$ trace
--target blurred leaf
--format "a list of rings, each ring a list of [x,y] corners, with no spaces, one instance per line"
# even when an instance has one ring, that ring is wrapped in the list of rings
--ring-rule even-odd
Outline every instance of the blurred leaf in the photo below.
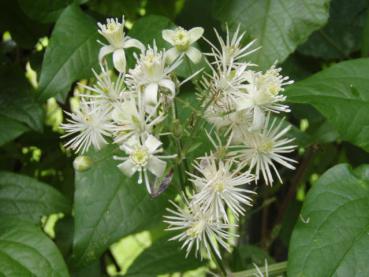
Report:
[[[32,20],[25,15],[19,5],[18,1],[14,0],[15,1],[0,1],[0,32],[9,31],[11,35],[13,40],[15,40],[18,45],[24,48],[28,48],[30,49],[34,47],[40,37],[47,35],[48,30],[48,26],[39,23]]]
[[[54,238],[55,243],[58,247],[60,252],[61,252],[65,259],[71,254],[72,250],[73,239],[74,225],[73,217],[69,215],[68,215],[58,220],[55,226],[55,240]]]
[[[369,59],[358,59],[344,62],[337,64],[314,75],[304,80],[291,85],[286,89],[285,93],[288,97],[288,101],[296,103],[307,103],[313,106],[326,117],[326,118],[338,131],[344,139],[361,147],[369,152],[369,115],[368,111],[369,99],[369,76],[367,72],[369,69]]]
[[[6,67],[4,66],[0,68],[0,92],[1,90],[0,99],[0,115],[2,115],[16,120],[25,124],[36,131],[43,131],[43,119],[44,115],[42,106],[43,105],[36,100],[36,94],[31,89],[30,85],[24,77],[24,72],[14,66],[10,66]]]
[[[63,10],[72,0],[18,0],[20,6],[24,13],[30,18],[36,21],[43,22],[43,23],[48,22],[54,22],[58,17]]]
[[[299,220],[293,232],[289,251],[288,276],[312,276],[316,277],[337,276],[368,276],[367,257],[369,253],[369,242],[368,238],[369,228],[369,180],[367,176],[369,169],[367,165],[356,171],[352,170],[346,165],[341,164],[329,169],[309,191],[301,213],[305,223]]]
[[[154,15],[150,15],[142,18],[135,23],[132,29],[129,33],[130,36],[140,40],[145,46],[149,44],[152,45],[154,39],[158,48],[166,48],[170,46],[167,42],[163,40],[161,33],[162,30],[167,29],[175,28],[176,25],[169,19],[165,17],[161,16]]]
[[[156,276],[160,274],[165,274],[177,272],[183,272],[198,268],[205,263],[190,255],[186,258],[185,250],[181,250],[181,244],[176,241],[168,241],[169,237],[167,236],[156,240],[151,246],[146,249],[136,258],[128,269],[126,276]]]
[[[309,37],[308,41],[299,47],[299,51],[304,54],[325,59],[340,59],[347,58],[351,53],[360,49],[362,32],[366,14],[369,4],[367,0],[358,0],[354,1],[340,0],[332,0],[330,6],[329,19],[327,25],[322,29],[315,32]]]
[[[123,15],[129,19],[135,18],[138,14],[139,9],[142,4],[142,0],[123,0],[125,1],[119,0],[90,0],[87,5],[88,5],[90,9],[94,11],[107,16],[108,17],[117,17],[120,19]]]
[[[0,128],[0,146],[12,140],[29,130],[29,128],[15,120],[5,117],[0,115],[0,123],[1,121]]]
[[[362,37],[361,53],[362,57],[368,57],[369,55],[369,9],[366,13],[366,14],[363,31],[361,35]]]
[[[147,15],[152,14],[161,15],[167,17],[171,19],[174,19],[176,14],[176,4],[179,0],[149,0],[151,1],[147,1],[146,9]]]
[[[240,23],[241,30],[246,32],[253,39],[257,39],[257,44],[262,48],[252,55],[252,60],[258,64],[264,69],[272,65],[275,61],[282,62],[295,50],[297,46],[306,40],[312,32],[318,29],[325,24],[328,18],[328,8],[329,0],[282,0],[278,1],[268,0],[222,0],[216,2],[215,9],[215,16],[224,23],[227,23],[234,31]]]
[[[259,247],[252,245],[241,245],[234,249],[234,250],[232,254],[232,258],[230,266],[232,271],[238,271],[253,268],[253,263],[258,264],[263,264],[265,260],[265,259],[269,262],[273,261],[270,257],[266,251]]]
[[[155,199],[151,199],[146,189],[144,184],[139,185],[135,176],[127,179],[117,167],[117,162],[112,159],[113,154],[119,153],[119,149],[111,145],[97,153],[92,153],[91,158],[95,161],[92,167],[86,172],[77,172],[76,177],[75,206],[75,225],[74,252],[75,264],[79,267],[87,264],[98,258],[112,243],[125,236],[143,230],[161,219],[168,200],[168,190]]]
[[[59,212],[69,212],[71,207],[69,201],[59,192],[53,188],[30,177],[9,172],[2,171],[0,174],[0,216],[9,216],[31,221],[35,223],[40,223],[41,216]]]
[[[89,77],[92,73],[91,68],[98,64],[98,54],[99,46],[96,40],[99,38],[96,25],[93,19],[86,15],[76,6],[72,5],[65,9],[58,19],[52,33],[44,58],[40,79],[40,96],[43,101],[51,97],[56,97],[60,100],[64,101],[67,93],[70,89],[72,83],[80,79]]]
[[[46,277],[55,276],[62,277],[69,276],[68,270],[62,257],[58,250],[51,240],[36,226],[22,222],[18,220],[0,220],[0,275],[9,277],[28,276]]]

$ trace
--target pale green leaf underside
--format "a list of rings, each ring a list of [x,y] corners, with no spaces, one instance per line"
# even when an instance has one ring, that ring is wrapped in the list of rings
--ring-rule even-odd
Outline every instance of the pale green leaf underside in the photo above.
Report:
[[[325,116],[339,132],[342,138],[361,147],[369,152],[369,77],[368,73],[369,67],[369,59],[358,59],[337,64],[306,79],[288,87],[285,92],[288,97],[288,102],[310,104]]]
[[[29,221],[36,223],[40,223],[41,216],[59,212],[69,212],[70,208],[70,203],[62,194],[50,186],[44,183],[42,183],[30,177],[10,172],[0,171],[0,216],[13,217]]]
[[[264,68],[268,67],[276,61],[283,62],[296,48],[300,44],[306,40],[311,33],[324,25],[328,18],[328,12],[329,0],[220,0],[215,7],[215,14],[218,19],[227,24],[234,30],[240,24],[242,31],[246,32],[253,39],[257,39],[257,45],[263,47],[253,55],[252,60]]]
[[[57,248],[51,240],[36,226],[16,220],[0,220],[0,276],[13,277],[25,276],[48,277],[67,277],[69,274],[65,263]]]
[[[369,252],[369,180],[367,176],[369,166],[365,166],[355,171],[351,170],[348,165],[337,165],[326,172],[313,187],[308,194],[301,213],[301,217],[294,229],[290,244],[288,264],[288,276],[320,277],[341,276],[369,276],[369,269],[367,265]]]

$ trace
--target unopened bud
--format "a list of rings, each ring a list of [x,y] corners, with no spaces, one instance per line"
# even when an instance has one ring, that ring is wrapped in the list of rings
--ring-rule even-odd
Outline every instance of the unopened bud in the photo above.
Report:
[[[76,171],[80,171],[81,172],[85,171],[89,169],[93,163],[93,161],[90,157],[86,156],[77,156],[73,162],[73,166]]]

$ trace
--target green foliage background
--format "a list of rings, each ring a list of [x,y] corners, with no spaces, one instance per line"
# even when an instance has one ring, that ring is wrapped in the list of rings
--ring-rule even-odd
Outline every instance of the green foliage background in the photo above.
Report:
[[[89,153],[95,163],[88,171],[75,173],[72,166],[73,155],[62,147],[60,124],[63,119],[62,109],[69,111],[78,94],[75,82],[93,82],[91,69],[97,66],[97,56],[99,48],[96,22],[109,17],[121,17],[123,13],[127,21],[128,34],[148,44],[155,40],[159,48],[168,46],[161,38],[161,30],[178,25],[188,28],[202,26],[208,39],[215,42],[213,27],[224,33],[226,23],[232,31],[238,27],[247,33],[245,42],[256,38],[261,49],[249,58],[264,69],[277,62],[295,82],[284,91],[293,110],[287,118],[294,125],[290,135],[295,137],[299,147],[293,157],[299,161],[297,171],[282,171],[284,182],[271,188],[261,187],[253,209],[242,220],[239,228],[240,238],[231,253],[224,253],[224,263],[233,276],[253,276],[253,262],[261,266],[267,258],[271,276],[279,275],[315,277],[338,276],[368,276],[369,188],[369,21],[367,0],[203,0],[15,0],[0,2],[0,31],[2,35],[0,61],[0,276],[8,276],[153,276],[175,274],[179,276],[205,276],[207,271],[216,269],[211,262],[190,255],[186,260],[178,242],[169,242],[161,220],[170,199],[175,197],[176,178],[165,193],[152,200],[143,188],[122,175],[110,157],[116,149],[112,145],[97,153]],[[195,87],[188,84],[179,96],[183,100],[178,117],[185,122],[191,121],[191,108],[195,103]],[[201,154],[208,147],[200,135],[191,135],[191,129],[183,130],[183,138]],[[199,69],[186,64],[177,73],[184,78]],[[205,52],[210,50],[203,40],[198,46]]]

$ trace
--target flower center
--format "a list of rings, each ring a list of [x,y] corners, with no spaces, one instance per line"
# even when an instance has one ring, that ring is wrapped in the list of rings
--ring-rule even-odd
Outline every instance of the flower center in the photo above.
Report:
[[[131,153],[130,157],[131,159],[136,165],[141,166],[145,166],[147,163],[149,159],[149,154],[146,148],[144,147],[138,147]]]
[[[174,43],[177,49],[181,51],[184,51],[188,49],[189,43],[189,39],[187,31],[182,29],[178,29],[175,34],[174,41]]]
[[[193,223],[191,227],[188,229],[186,231],[187,236],[191,237],[192,238],[196,238],[200,236],[203,231],[205,227],[205,223],[204,220],[200,220],[197,222]]]
[[[258,146],[258,149],[257,149],[259,153],[268,154],[272,152],[274,146],[274,142],[271,140],[267,140],[263,142]]]
[[[107,28],[106,28],[108,32],[113,33],[115,32],[119,29],[118,24],[115,23],[115,22],[111,22],[107,24]]]
[[[214,187],[215,192],[220,192],[220,193],[224,191],[225,187],[225,186],[224,182],[218,182],[216,183],[215,183],[213,187]]]

